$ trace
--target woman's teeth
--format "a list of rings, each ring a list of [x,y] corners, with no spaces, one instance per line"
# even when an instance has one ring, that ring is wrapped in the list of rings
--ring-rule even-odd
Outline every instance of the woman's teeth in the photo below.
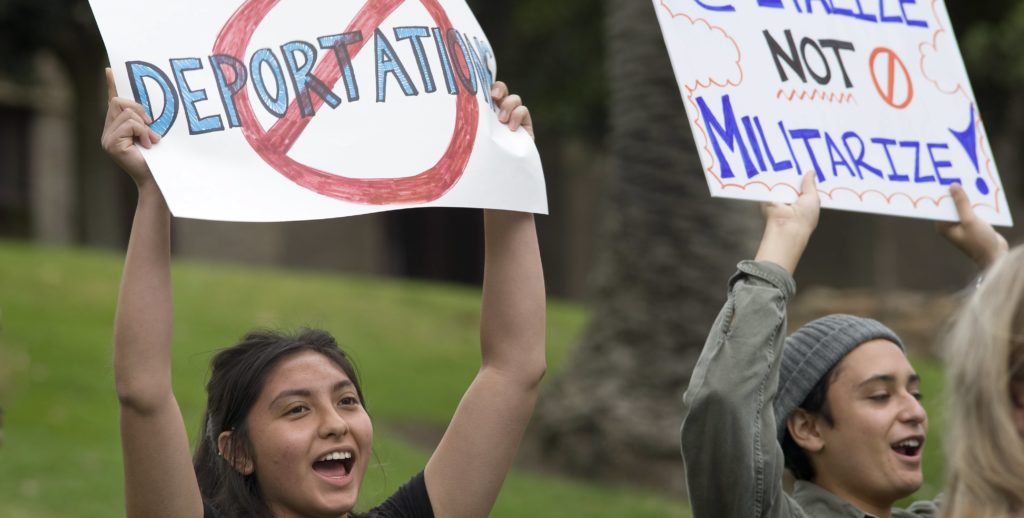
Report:
[[[317,461],[347,460],[352,458],[351,452],[334,452],[327,454],[317,460]]]

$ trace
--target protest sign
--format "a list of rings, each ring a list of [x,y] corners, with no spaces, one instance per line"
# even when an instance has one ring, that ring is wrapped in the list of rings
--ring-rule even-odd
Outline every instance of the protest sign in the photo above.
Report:
[[[816,174],[823,207],[943,220],[958,219],[948,191],[950,183],[961,182],[979,215],[995,225],[1013,224],[998,172],[943,0],[653,0],[712,196],[769,201],[793,201],[803,172]]]
[[[488,40],[464,0],[363,0],[348,3],[328,0],[266,0],[143,2],[135,0],[90,0],[108,51],[119,95],[139,101],[153,118],[151,128],[164,138],[144,155],[175,216],[234,221],[285,221],[345,216],[413,206],[481,207],[545,213],[547,209],[542,169],[535,146],[523,129],[513,133],[498,121],[490,94],[497,66]]]

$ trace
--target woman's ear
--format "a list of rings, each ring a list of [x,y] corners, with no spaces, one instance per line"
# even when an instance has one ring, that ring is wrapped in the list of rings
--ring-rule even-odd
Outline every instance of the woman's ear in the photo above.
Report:
[[[218,456],[222,457],[226,462],[230,463],[236,471],[245,476],[251,475],[254,471],[254,465],[252,460],[241,445],[236,444],[232,439],[232,431],[225,431],[218,434],[217,444]]]
[[[809,452],[814,453],[821,451],[825,446],[825,442],[819,428],[821,420],[818,415],[810,413],[803,409],[798,408],[787,418],[787,428],[795,443],[801,448]]]
[[[1024,379],[1020,380],[1015,380],[1011,381],[1010,389],[1012,405],[1012,413],[1016,427],[1020,435],[1024,438]]]

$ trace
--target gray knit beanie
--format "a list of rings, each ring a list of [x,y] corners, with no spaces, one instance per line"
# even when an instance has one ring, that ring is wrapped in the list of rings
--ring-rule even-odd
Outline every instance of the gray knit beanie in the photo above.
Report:
[[[844,314],[833,314],[811,321],[786,338],[783,349],[778,390],[774,405],[778,439],[782,441],[787,429],[786,422],[788,417],[808,396],[813,388],[827,372],[857,346],[874,339],[890,340],[904,350],[904,346],[898,336],[890,329],[876,320]]]

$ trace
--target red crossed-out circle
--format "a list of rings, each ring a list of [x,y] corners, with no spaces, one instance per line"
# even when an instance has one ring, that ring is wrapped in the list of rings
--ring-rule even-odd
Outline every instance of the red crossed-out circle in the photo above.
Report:
[[[463,87],[458,94],[455,125],[451,141],[441,158],[430,168],[416,175],[397,178],[352,178],[326,172],[293,160],[286,155],[312,119],[302,116],[297,101],[293,100],[282,117],[268,130],[264,130],[256,118],[245,88],[236,93],[236,103],[243,135],[258,155],[277,171],[298,185],[323,195],[350,202],[375,205],[422,203],[435,200],[445,194],[463,175],[474,144],[478,123],[479,107],[474,95]],[[257,27],[280,0],[247,0],[232,16],[222,29],[214,45],[213,53],[243,56]],[[367,0],[344,32],[360,31],[370,35],[404,0]],[[325,59],[315,67],[314,74],[331,89],[341,77],[340,65],[335,60]],[[443,33],[447,34],[452,25],[445,11],[436,0],[420,0]],[[365,38],[350,47],[353,60],[369,39]],[[312,96],[314,112],[324,104],[321,98]],[[454,58],[452,66],[460,66]]]
[[[869,65],[871,69],[872,78],[876,89],[884,102],[897,109],[906,108],[911,102],[914,96],[913,83],[908,70],[904,63],[892,49],[880,47],[874,50],[871,55]],[[896,68],[897,64],[902,71],[906,85],[906,92],[896,92]],[[875,70],[876,60],[883,55],[887,61],[885,71],[881,72]],[[905,96],[900,100],[896,100],[897,93],[901,93]],[[884,81],[879,82],[879,74]],[[880,84],[884,82],[885,86]]]

